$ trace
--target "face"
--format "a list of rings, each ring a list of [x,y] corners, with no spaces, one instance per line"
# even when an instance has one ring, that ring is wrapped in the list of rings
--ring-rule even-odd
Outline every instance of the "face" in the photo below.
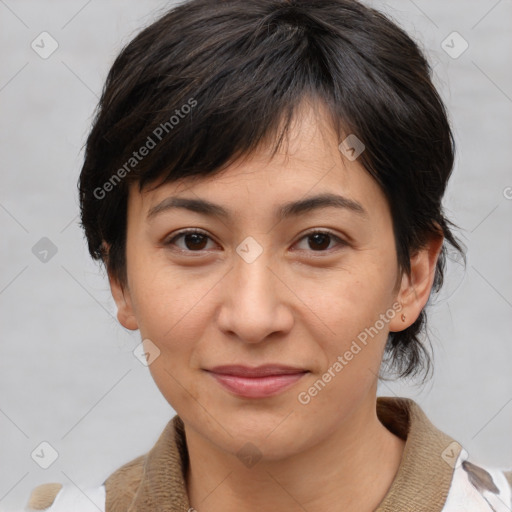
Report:
[[[389,330],[401,330],[414,321],[427,297],[421,293],[407,307],[409,320],[403,324],[396,306],[408,286],[406,281],[396,290],[398,271],[390,208],[381,189],[359,163],[344,158],[320,108],[304,109],[290,133],[288,146],[271,159],[264,148],[214,176],[193,181],[162,185],[154,190],[140,193],[133,187],[129,195],[127,241],[127,287],[110,280],[121,323],[129,329],[139,329],[150,358],[150,372],[163,395],[188,427],[225,451],[234,453],[249,440],[270,460],[314,446],[342,426],[353,413],[375,398],[376,382]],[[216,377],[210,370],[220,365],[243,365],[251,368],[271,364],[293,367],[303,373],[276,378],[251,387],[246,379]],[[218,209],[191,208],[170,204],[170,197],[215,203]],[[304,199],[329,195],[338,197],[338,203],[317,201],[304,208]],[[221,382],[239,386],[237,392]]]

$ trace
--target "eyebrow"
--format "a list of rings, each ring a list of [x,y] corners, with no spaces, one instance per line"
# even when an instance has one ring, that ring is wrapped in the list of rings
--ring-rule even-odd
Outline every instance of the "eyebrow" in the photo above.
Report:
[[[307,197],[303,199],[286,203],[277,208],[275,213],[275,217],[281,220],[289,217],[302,215],[322,208],[333,207],[348,210],[362,217],[368,218],[368,213],[360,203],[352,199],[343,196],[329,193]],[[222,206],[203,199],[176,197],[168,197],[150,209],[146,218],[149,221],[159,214],[172,209],[184,209],[209,216],[213,216],[225,219],[229,219],[233,216],[230,212]]]

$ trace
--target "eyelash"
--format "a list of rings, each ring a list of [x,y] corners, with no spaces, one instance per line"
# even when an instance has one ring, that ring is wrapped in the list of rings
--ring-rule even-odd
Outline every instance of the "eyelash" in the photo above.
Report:
[[[327,235],[341,247],[350,245],[345,241],[330,231],[326,230],[318,230],[318,229],[306,233],[298,240],[300,241],[314,235],[319,234]],[[188,229],[178,232],[171,238],[164,242],[164,246],[172,246],[176,240],[185,236],[188,234],[200,234],[212,240],[210,236],[206,232],[196,228],[192,229]],[[200,254],[206,251],[202,250],[196,251],[178,248],[178,251],[184,253],[197,253]],[[317,253],[323,253],[330,252],[333,248],[320,251],[309,250],[308,252]]]

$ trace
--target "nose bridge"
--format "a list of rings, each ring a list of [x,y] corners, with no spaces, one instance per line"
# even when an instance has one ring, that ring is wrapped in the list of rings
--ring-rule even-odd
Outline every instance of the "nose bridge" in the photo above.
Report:
[[[260,242],[251,236],[247,236],[236,248],[236,255],[234,258],[234,272],[239,285],[245,288],[244,292],[257,295],[263,290],[259,289],[268,285],[267,281],[272,280],[272,274],[268,267],[270,265],[271,253],[268,245],[264,247],[265,241],[260,238]]]
[[[274,282],[275,278],[273,274],[269,269],[270,257],[263,253],[252,259],[248,260],[243,257],[239,256],[235,260],[233,272],[235,281],[234,284],[237,289],[235,293],[241,301],[247,300],[254,305],[262,306],[267,303],[274,302],[275,298],[273,296],[276,290]]]
[[[290,325],[291,314],[287,312],[284,302],[283,289],[270,267],[272,255],[253,239],[246,240],[237,247],[237,253],[234,258],[233,267],[229,273],[220,318],[221,328],[226,331],[230,331],[246,342],[257,342],[263,339],[273,332],[286,330]]]

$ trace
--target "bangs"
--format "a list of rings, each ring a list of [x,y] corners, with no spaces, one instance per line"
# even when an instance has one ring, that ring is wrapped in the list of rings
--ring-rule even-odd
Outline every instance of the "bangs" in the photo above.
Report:
[[[371,141],[364,136],[365,127],[373,126],[375,137],[384,136],[374,131],[387,110],[384,98],[398,97],[396,91],[382,79],[378,79],[368,59],[362,59],[353,40],[335,37],[334,28],[316,21],[311,13],[301,15],[296,9],[284,6],[265,13],[265,1],[259,7],[252,5],[247,12],[237,12],[236,30],[233,26],[233,11],[228,3],[220,3],[213,9],[210,3],[201,16],[203,20],[192,25],[184,18],[179,20],[179,12],[169,13],[175,33],[164,38],[131,42],[134,47],[151,46],[154,58],[143,60],[126,48],[108,79],[110,90],[123,83],[122,101],[114,97],[103,108],[117,120],[104,135],[112,151],[109,161],[113,173],[122,168],[127,182],[138,181],[140,191],[151,182],[166,183],[189,177],[210,175],[244,155],[248,155],[262,144],[270,144],[272,156],[278,151],[300,106],[307,100],[322,102],[326,107],[331,125],[341,140],[342,132],[355,134],[371,152]],[[345,20],[346,29],[361,34],[354,20]],[[146,156],[136,160],[132,154],[142,148]],[[140,58],[140,65],[135,68],[128,61]],[[230,36],[221,37],[226,30],[228,13]],[[372,169],[371,160],[362,158],[363,164]],[[165,17],[157,23],[165,25],[171,22]],[[201,47],[193,47],[201,33]],[[322,46],[315,42],[322,35]],[[144,31],[137,38],[146,38]]]

